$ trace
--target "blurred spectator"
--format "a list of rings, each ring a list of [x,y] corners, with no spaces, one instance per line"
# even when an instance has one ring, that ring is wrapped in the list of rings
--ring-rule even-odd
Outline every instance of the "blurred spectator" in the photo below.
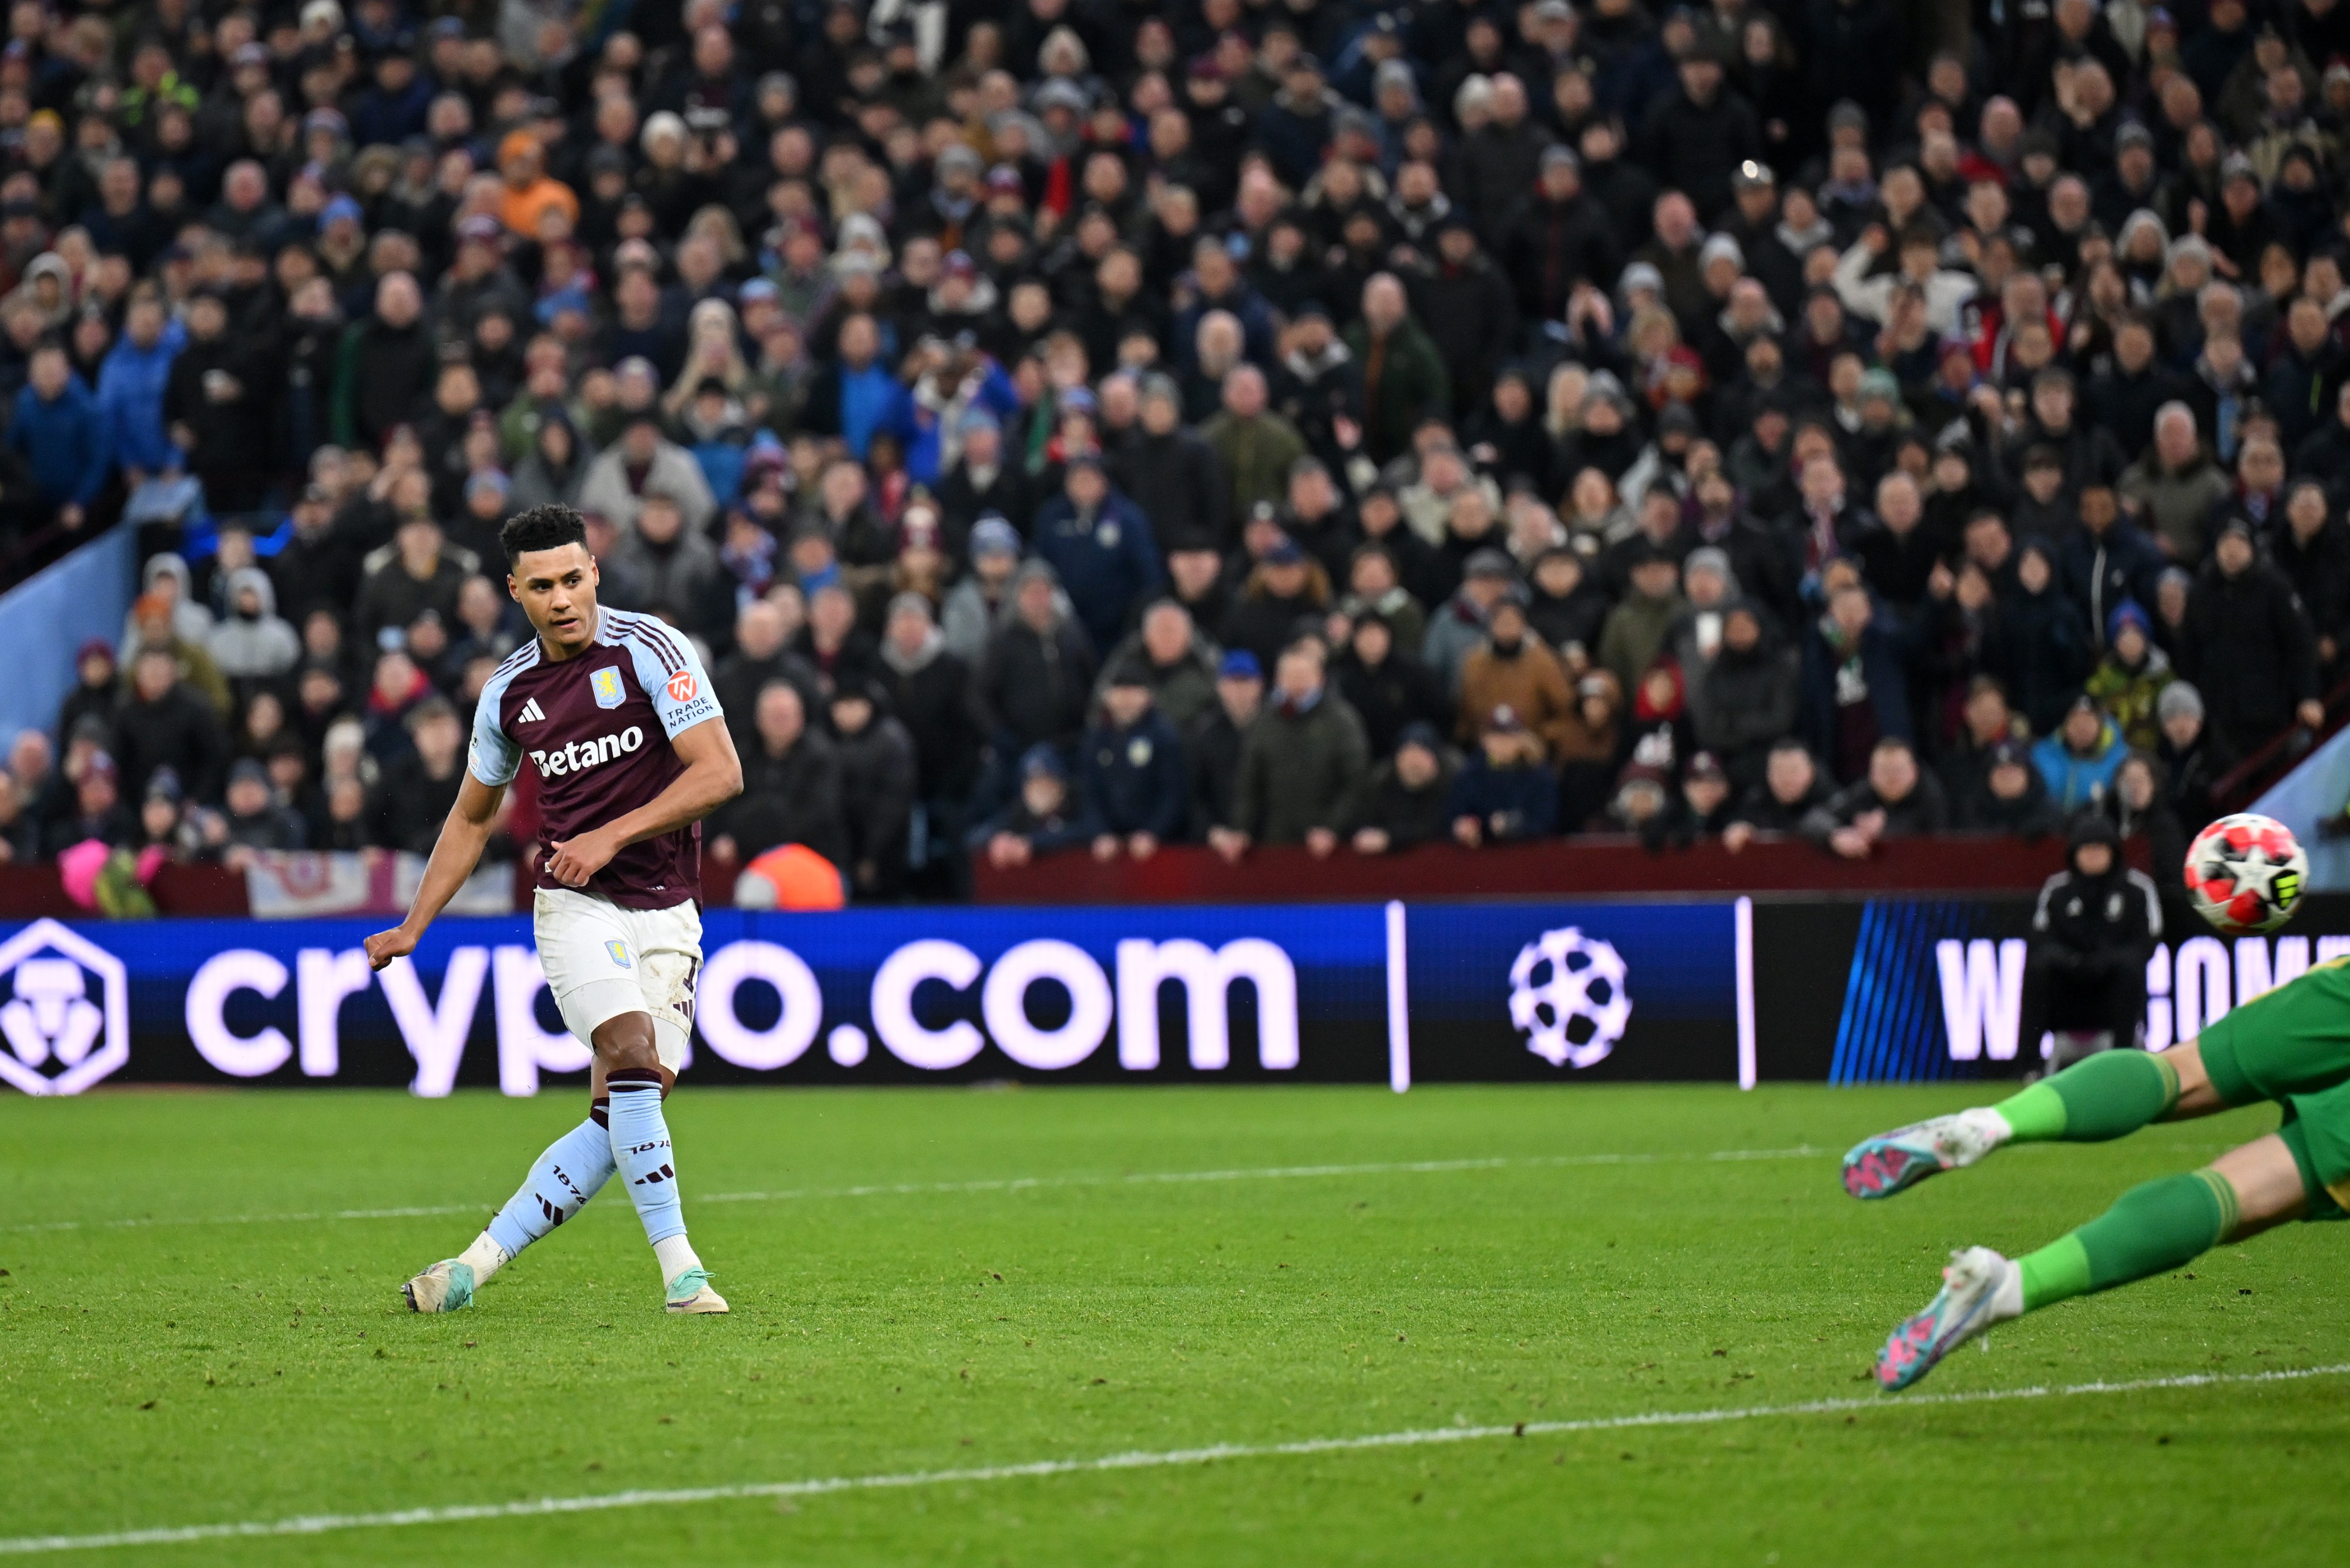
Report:
[[[1939,783],[1921,770],[1908,741],[1888,735],[1877,741],[1870,751],[1866,776],[1836,793],[1804,820],[1804,834],[1846,859],[1866,858],[1876,845],[1887,839],[1942,832],[1949,825],[1949,810]]]
[[[905,727],[883,707],[879,691],[868,683],[841,684],[830,696],[829,712],[839,772],[841,811],[850,885],[859,898],[889,898],[902,892],[909,868],[910,832],[918,787],[916,752]]]
[[[115,845],[130,842],[137,831],[132,813],[122,803],[120,775],[112,756],[100,750],[88,755],[73,783],[69,806],[47,828],[43,846],[45,857],[52,859],[72,846],[91,840]]]
[[[1308,556],[1295,542],[1284,535],[1266,550],[1248,575],[1236,599],[1219,628],[1219,640],[1227,648],[1245,649],[1256,656],[1261,665],[1272,663],[1301,630],[1313,628],[1329,601],[1329,584],[1321,564]]]
[[[426,511],[401,519],[390,549],[370,556],[369,572],[354,610],[355,633],[361,644],[373,649],[387,628],[397,630],[411,624],[428,609],[436,613],[444,622],[455,620],[458,597],[471,565],[453,556],[446,548],[442,525]]]
[[[2338,683],[2342,671],[2343,634],[2350,626],[2350,529],[2337,514],[2324,485],[2306,479],[2295,482],[2287,491],[2283,527],[2273,529],[2270,536],[2273,561],[2295,592],[2314,634],[2320,691]]]
[[[2101,801],[2128,749],[2122,736],[2092,696],[2085,691],[2077,695],[2054,731],[2043,737],[2033,749],[2033,760],[2045,783],[2053,805],[2065,818]]]
[[[1361,369],[1365,410],[1363,445],[1372,462],[1383,463],[1409,447],[1412,433],[1423,418],[1449,413],[1452,391],[1442,357],[1409,309],[1405,288],[1394,275],[1382,272],[1370,276],[1362,286],[1359,319],[1344,333],[1346,347]]]
[[[73,735],[85,719],[95,719],[109,737],[112,732],[120,697],[119,674],[113,649],[101,639],[86,639],[78,651],[75,665],[77,683],[62,701],[55,730],[61,737]]]
[[[188,795],[205,803],[217,801],[229,763],[227,741],[216,710],[182,677],[180,665],[167,646],[153,643],[142,649],[130,669],[130,685],[117,717],[115,744],[124,794],[142,795],[149,778],[159,768],[170,767]]]
[[[1227,860],[1236,860],[1253,845],[1305,845],[1312,854],[1326,857],[1338,843],[1336,829],[1346,797],[1369,766],[1368,748],[1359,718],[1326,684],[1326,652],[1318,641],[1308,639],[1292,645],[1281,653],[1270,700],[1243,734],[1229,825],[1211,828],[1210,844]]]
[[[385,764],[372,806],[371,839],[378,846],[429,856],[463,785],[466,731],[454,707],[436,694],[420,701],[408,710],[402,721],[411,745]]]
[[[2154,419],[2154,445],[2142,453],[2121,478],[2118,488],[2125,502],[2143,518],[2157,543],[2170,558],[2193,567],[2203,559],[2212,510],[2230,498],[2230,484],[2200,440],[2194,411],[2182,400],[2163,405]]]
[[[1671,627],[1688,605],[1679,591],[1679,563],[1661,546],[1642,539],[1622,557],[1628,576],[1627,590],[1606,621],[1596,658],[1627,690],[1633,689],[1664,649]]]
[[[1097,821],[1097,832],[1092,846],[1096,859],[1112,859],[1121,853],[1148,860],[1161,845],[1177,841],[1183,831],[1189,808],[1190,783],[1180,734],[1154,701],[1149,674],[1139,659],[1113,664],[1105,679],[1099,720],[1089,729],[1080,747],[1083,794]]]
[[[656,491],[642,496],[634,525],[618,552],[623,568],[633,575],[647,604],[673,611],[682,630],[706,639],[722,635],[732,613],[733,584],[708,534],[687,528],[682,505],[670,494]]]
[[[1096,652],[1113,648],[1128,621],[1130,607],[1163,582],[1163,569],[1148,520],[1135,504],[1112,486],[1097,453],[1079,453],[1066,464],[1063,494],[1043,504],[1036,513],[1033,532],[1037,558],[1053,568]]]
[[[1262,711],[1265,687],[1261,665],[1253,653],[1236,649],[1222,656],[1216,680],[1217,707],[1185,736],[1191,776],[1191,825],[1194,837],[1211,838],[1216,830],[1232,828],[1243,738]]]
[[[1070,792],[1066,763],[1053,747],[1038,744],[1019,760],[1017,791],[1012,802],[972,831],[968,846],[972,855],[983,855],[991,866],[1002,868],[1028,864],[1034,857],[1085,845],[1098,837],[1097,818]]]
[[[1467,847],[1550,836],[1555,831],[1558,793],[1557,777],[1545,761],[1543,739],[1529,731],[1507,705],[1492,709],[1478,732],[1477,746],[1453,783],[1450,805],[1454,840]]]
[[[1832,778],[1857,783],[1874,764],[1871,760],[1880,740],[1899,740],[1914,764],[1914,753],[1908,749],[1913,732],[1908,692],[1908,672],[1902,644],[1881,624],[1875,603],[1866,589],[1849,581],[1829,591],[1826,614],[1811,626],[1803,650],[1800,732],[1816,755],[1825,759]]]
[[[187,339],[182,323],[167,316],[164,302],[153,286],[136,285],[125,313],[123,329],[102,365],[96,389],[109,451],[121,466],[126,488],[134,492],[146,482],[177,472],[185,463],[184,455],[166,433],[164,400],[173,361]]]
[[[2151,750],[2158,738],[2158,707],[2161,693],[2176,678],[2167,656],[2152,643],[2149,618],[2136,601],[2126,601],[2115,607],[2107,625],[2106,655],[2086,682],[2086,692],[2114,721],[2126,744],[2136,750]]]
[[[1547,760],[1560,753],[1567,741],[1566,727],[1575,695],[1558,657],[1530,631],[1523,588],[1514,586],[1492,606],[1487,617],[1486,637],[1463,660],[1457,731],[1463,742],[1479,741],[1495,714],[1507,708],[1520,728],[1533,734]]]
[[[286,851],[305,848],[306,830],[300,815],[277,801],[265,764],[254,758],[241,759],[230,771],[224,798],[224,844],[231,852],[226,857],[234,866],[239,859],[234,851]]]
[[[73,369],[62,347],[45,343],[31,355],[27,380],[16,399],[6,434],[8,444],[27,463],[39,503],[69,529],[79,528],[106,483],[110,459],[105,419],[95,399]]]
[[[788,681],[775,680],[760,690],[754,707],[754,747],[743,754],[744,791],[712,815],[708,829],[712,855],[744,865],[770,848],[787,843],[804,845],[841,867],[848,863],[841,763],[833,743],[821,732],[809,729],[801,694]]]
[[[2158,704],[2158,718],[2163,733],[2156,753],[2164,772],[2166,800],[2190,833],[2197,831],[2213,816],[2210,790],[2218,776],[2216,761],[2205,727],[2205,711],[2199,689],[2183,680],[2168,686]]]
[[[663,494],[676,503],[686,527],[697,535],[705,532],[717,508],[700,465],[690,452],[662,434],[657,410],[647,409],[630,416],[618,439],[592,461],[579,483],[578,508],[602,515],[626,533],[634,525],[644,497]]]
[[[1052,566],[1033,559],[1020,566],[1012,595],[1013,614],[996,626],[975,679],[974,698],[1001,769],[1009,767],[1041,743],[1066,751],[1074,743],[1084,725],[1097,667],[1086,630],[1066,611]]]
[[[1405,726],[1391,754],[1373,767],[1352,798],[1347,815],[1351,846],[1358,853],[1373,855],[1399,851],[1443,839],[1452,832],[1452,794],[1459,765],[1431,723],[1415,722]]]
[[[300,639],[292,626],[276,613],[276,592],[267,575],[256,567],[244,567],[230,575],[227,587],[229,615],[213,628],[207,650],[221,673],[233,682],[278,677],[289,672],[300,658]]]
[[[2247,754],[2289,722],[2316,727],[2324,722],[2323,708],[2316,699],[2316,651],[2311,628],[2291,586],[2277,569],[2258,558],[2251,526],[2239,517],[2223,524],[2210,559],[2199,572],[2190,595],[2179,660],[2180,673],[2195,682],[2207,710],[2207,721],[2221,753],[2232,760]]]
[[[1155,706],[1180,736],[1200,722],[1215,708],[1216,665],[1213,646],[1201,639],[1188,610],[1170,598],[1159,598],[1148,605],[1136,629],[1117,645],[1105,663],[1110,670],[1131,666],[1139,670],[1151,691]]]
[[[976,777],[982,737],[970,708],[971,668],[948,649],[925,597],[911,592],[895,595],[888,607],[879,655],[885,670],[880,680],[898,721],[903,724],[915,749],[918,779],[925,807],[943,823],[954,820]]]
[[[1799,674],[1794,651],[1782,645],[1759,606],[1744,600],[1733,601],[1721,616],[1721,646],[1688,692],[1694,741],[1718,757],[1734,790],[1748,790],[1762,780],[1771,746],[1792,731],[1796,718]]]
[[[246,511],[258,505],[267,489],[275,404],[268,371],[255,346],[232,330],[228,302],[215,290],[200,291],[186,306],[186,344],[172,360],[163,399],[163,412],[172,441],[186,454],[186,465],[204,484],[207,507],[219,514]]]
[[[2064,819],[2052,797],[2048,782],[2035,763],[2032,751],[2016,740],[1998,741],[1979,762],[1975,774],[1954,800],[1954,826],[1965,830],[2002,833],[2030,840],[2039,838],[2055,830]]]
[[[1734,853],[1743,849],[1758,832],[1790,837],[1804,831],[1811,817],[1827,805],[1829,791],[1810,752],[1797,740],[1784,739],[1773,745],[1767,756],[1762,782],[1748,788],[1722,831],[1724,846]]]

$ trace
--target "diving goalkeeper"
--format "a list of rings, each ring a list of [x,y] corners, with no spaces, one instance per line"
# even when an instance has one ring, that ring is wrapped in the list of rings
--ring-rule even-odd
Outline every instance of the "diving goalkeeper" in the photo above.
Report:
[[[2067,1300],[2180,1268],[2208,1250],[2294,1220],[2342,1220],[2350,1196],[2350,958],[2325,963],[2208,1025],[2199,1037],[2158,1055],[2127,1049],[2100,1053],[1991,1106],[1947,1115],[1864,1140],[1844,1158],[1843,1182],[1856,1199],[1887,1198],[1938,1173],[1972,1165],[2009,1142],[2098,1142],[2124,1137],[2154,1121],[2189,1119],[2267,1100],[2280,1104],[2284,1118],[2278,1131],[2230,1150],[2202,1169],[2150,1181],[2124,1193],[2106,1212],[2047,1245],[2012,1260],[1981,1245],[1954,1251],[1934,1301],[1895,1329],[1876,1362],[1877,1379],[1888,1391],[1911,1386],[1955,1348],[1993,1324]]]

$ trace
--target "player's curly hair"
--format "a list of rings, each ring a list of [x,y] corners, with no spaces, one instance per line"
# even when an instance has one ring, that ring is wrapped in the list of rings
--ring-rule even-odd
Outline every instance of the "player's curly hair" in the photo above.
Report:
[[[524,553],[558,548],[568,544],[587,545],[584,517],[575,508],[559,504],[548,504],[528,509],[511,518],[500,530],[499,542],[511,568]]]

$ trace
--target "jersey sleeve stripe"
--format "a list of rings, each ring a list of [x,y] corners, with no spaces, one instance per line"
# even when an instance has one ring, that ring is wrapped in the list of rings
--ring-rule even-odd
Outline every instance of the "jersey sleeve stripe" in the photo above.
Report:
[[[685,666],[660,639],[632,629],[622,634],[627,640],[650,651],[659,666],[668,674],[673,676],[684,672]]]
[[[671,674],[682,672],[686,666],[685,657],[674,636],[664,624],[650,617],[632,617],[630,628],[639,637],[648,641],[664,656],[664,663]]]

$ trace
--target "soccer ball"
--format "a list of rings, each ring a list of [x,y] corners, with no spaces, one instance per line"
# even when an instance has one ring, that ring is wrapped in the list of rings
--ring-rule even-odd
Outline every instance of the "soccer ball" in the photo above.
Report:
[[[2308,858],[2288,827],[2272,818],[2256,814],[2233,814],[2212,822],[2195,837],[2188,852],[2184,872],[2185,885],[2199,913],[2211,927],[2224,934],[2240,935],[2273,930],[2290,919],[2305,888]]]

